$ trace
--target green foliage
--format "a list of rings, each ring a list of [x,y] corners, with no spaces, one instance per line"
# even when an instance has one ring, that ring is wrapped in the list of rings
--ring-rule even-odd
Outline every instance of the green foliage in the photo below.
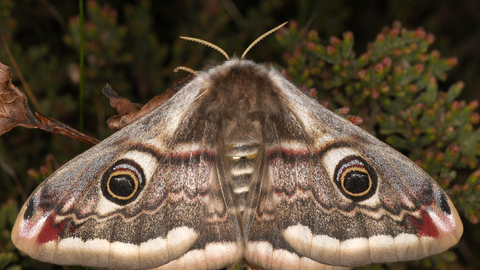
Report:
[[[318,99],[327,101],[335,108],[350,107],[350,113],[364,118],[362,127],[410,157],[426,170],[446,189],[463,217],[466,226],[462,252],[456,249],[416,262],[366,266],[360,269],[451,269],[457,266],[470,270],[480,267],[479,251],[480,237],[478,225],[480,209],[479,130],[478,102],[474,100],[467,102],[456,100],[469,89],[476,89],[480,69],[473,65],[472,50],[461,50],[465,44],[474,44],[478,35],[465,33],[469,24],[461,23],[462,11],[459,4],[443,0],[436,2],[436,11],[446,7],[455,20],[442,22],[437,15],[419,15],[414,11],[426,9],[424,2],[411,0],[386,2],[382,7],[373,8],[361,1],[305,1],[265,0],[252,2],[215,1],[111,1],[107,3],[91,0],[85,4],[85,70],[86,132],[103,139],[113,132],[106,129],[105,120],[114,113],[100,91],[107,82],[120,94],[136,102],[144,102],[163,91],[180,77],[172,73],[173,68],[183,65],[198,70],[207,59],[224,60],[217,52],[205,47],[178,40],[179,35],[198,37],[217,44],[230,54],[243,51],[256,37],[288,19],[297,19],[299,23],[291,23],[274,38],[267,38],[253,48],[247,57],[256,61],[282,61],[279,56],[284,53],[284,65],[289,78],[311,94],[318,93]],[[40,102],[42,112],[72,126],[77,126],[79,68],[78,63],[79,39],[78,2],[62,1],[1,0],[0,8],[0,62],[12,65],[1,43],[8,43],[12,53],[34,94]],[[16,250],[9,236],[16,214],[23,203],[36,186],[61,164],[76,155],[79,143],[71,139],[38,131],[17,128],[0,138],[0,269],[61,269],[31,259]],[[421,29],[409,30],[396,23],[390,28],[384,28],[368,46],[380,27],[391,23],[392,17],[400,18],[409,25],[423,25],[435,33],[437,38]],[[466,82],[451,83],[445,74],[457,64],[456,58],[442,58],[434,46],[447,55],[458,53],[460,65],[450,72]],[[322,38],[343,33],[343,37],[331,37],[326,44]],[[459,44],[446,40],[446,36],[465,42]],[[417,21],[410,19],[415,16],[425,18]],[[453,29],[444,34],[445,25]],[[79,266],[66,269],[84,269]],[[19,81],[14,83],[23,89]]]
[[[0,269],[22,269],[17,265],[12,264],[19,261],[19,256],[14,245],[10,240],[10,235],[11,229],[15,221],[16,215],[18,214],[19,208],[16,201],[11,199],[1,205],[0,212]]]

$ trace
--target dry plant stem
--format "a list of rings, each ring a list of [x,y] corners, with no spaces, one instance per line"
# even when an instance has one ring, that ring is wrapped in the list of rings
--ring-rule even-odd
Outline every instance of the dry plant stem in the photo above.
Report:
[[[0,158],[0,167],[9,174],[12,178],[14,182],[14,184],[17,190],[21,196],[23,201],[26,201],[28,197],[17,175],[13,169],[6,163],[2,160]]]
[[[66,33],[68,32],[68,25],[67,23],[56,7],[49,1],[47,0],[40,0],[46,7],[47,9],[56,20],[58,23],[62,28],[65,34]]]
[[[35,114],[37,117],[48,129],[43,129],[52,133],[57,133],[65,135],[86,143],[93,146],[99,143],[99,140],[91,136],[85,134],[60,122],[54,119],[37,112]]]
[[[32,103],[37,111],[41,112],[41,109],[39,104],[30,88],[28,83],[26,81],[15,59],[12,54],[7,42],[3,36],[2,37],[2,42],[5,48],[7,54],[21,82],[21,83],[30,99]]]
[[[235,4],[232,0],[221,0],[222,3],[228,13],[236,23],[238,25],[244,25],[245,23],[245,19],[239,11]]]

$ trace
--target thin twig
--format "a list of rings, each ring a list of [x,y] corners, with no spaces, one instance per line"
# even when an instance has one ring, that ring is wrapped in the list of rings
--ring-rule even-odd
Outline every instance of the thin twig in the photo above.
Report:
[[[11,176],[14,182],[15,186],[17,190],[20,194],[22,198],[23,201],[26,201],[28,197],[16,173],[13,168],[12,168],[5,162],[1,159],[0,160],[0,167]]]
[[[237,8],[235,4],[232,0],[223,0],[220,2],[222,2],[227,12],[238,25],[244,25],[245,21],[244,17],[242,15]]]
[[[46,7],[47,9],[52,15],[56,20],[58,23],[62,28],[64,32],[67,32],[68,30],[68,26],[65,20],[60,13],[56,7],[50,2],[46,0],[40,0]]]
[[[79,24],[80,40],[80,53],[79,60],[80,70],[79,93],[79,131],[82,132],[84,131],[84,19],[83,0],[79,0],[79,6],[80,20]],[[84,145],[80,145],[81,149]]]
[[[7,43],[6,39],[2,36],[2,42],[6,51],[7,54],[17,75],[20,80],[22,85],[30,100],[34,106],[37,111],[40,112],[42,111],[38,102],[30,88],[29,85],[25,79],[22,72],[17,63]]]

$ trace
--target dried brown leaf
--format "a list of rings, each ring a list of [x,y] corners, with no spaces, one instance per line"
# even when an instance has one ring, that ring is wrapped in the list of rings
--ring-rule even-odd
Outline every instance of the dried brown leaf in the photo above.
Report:
[[[109,98],[111,106],[117,110],[118,114],[109,118],[107,122],[108,127],[112,129],[120,129],[127,125],[144,116],[164,103],[195,76],[190,74],[189,76],[179,80],[170,88],[166,90],[166,92],[153,98],[146,104],[142,108],[142,105],[137,103],[131,103],[128,99],[121,97],[113,90],[109,84],[108,84],[103,88],[102,93]]]
[[[17,126],[21,126],[29,128],[38,128],[50,132],[63,134],[92,145],[96,144],[100,141],[95,138],[80,132],[54,119],[38,113],[35,114],[40,120],[40,121],[35,117],[28,106],[27,97],[16,87],[12,83],[12,68],[0,63],[0,135],[1,135]]]
[[[29,108],[28,105],[26,96],[16,87],[11,83],[12,75],[12,68],[1,63],[0,64],[0,135],[11,130],[14,126],[23,126],[29,128],[38,128],[43,129],[43,125],[35,117]]]
[[[135,112],[141,109],[143,105],[138,103],[133,103],[128,100],[128,99],[121,97],[113,90],[109,84],[108,84],[102,89],[102,93],[110,100],[110,104],[113,108],[117,110],[118,114],[121,116],[127,115],[131,113]]]

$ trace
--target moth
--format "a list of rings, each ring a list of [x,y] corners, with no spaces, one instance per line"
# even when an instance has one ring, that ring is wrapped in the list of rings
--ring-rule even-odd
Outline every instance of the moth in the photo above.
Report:
[[[169,100],[145,116],[125,127],[89,150],[73,159],[54,173],[37,188],[20,211],[12,233],[12,240],[19,249],[35,259],[56,264],[83,265],[116,269],[222,269],[243,261],[263,269],[343,269],[374,263],[415,260],[444,251],[458,242],[463,232],[463,225],[451,201],[436,182],[413,162],[352,123],[327,109],[306,95],[274,69],[243,59],[250,47],[277,27],[271,30],[252,44],[241,58],[228,59],[224,63],[200,72]]]

